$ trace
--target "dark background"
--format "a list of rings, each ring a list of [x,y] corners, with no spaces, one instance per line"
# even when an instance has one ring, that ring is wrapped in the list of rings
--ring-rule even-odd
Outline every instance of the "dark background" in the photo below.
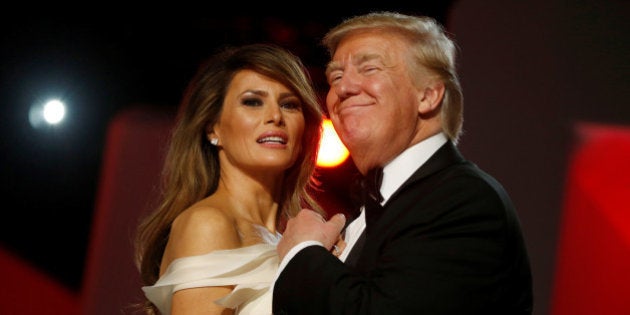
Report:
[[[460,70],[465,99],[465,132],[459,146],[465,155],[500,180],[511,194],[519,212],[532,261],[536,303],[535,314],[546,314],[552,290],[556,240],[562,213],[562,201],[568,160],[574,141],[574,124],[583,121],[624,125],[630,125],[628,77],[628,1],[577,0],[569,4],[562,0],[518,2],[460,0],[405,3],[388,0],[386,4],[296,3],[289,6],[234,4],[222,9],[190,7],[160,8],[159,13],[146,11],[129,12],[128,8],[105,8],[62,10],[7,10],[1,23],[0,80],[0,159],[1,189],[4,213],[0,230],[0,245],[20,255],[75,291],[80,288],[107,124],[124,107],[143,104],[175,110],[185,86],[201,61],[223,45],[267,41],[285,46],[301,57],[309,68],[319,91],[327,89],[321,73],[327,57],[318,42],[326,31],[346,17],[376,9],[383,9],[434,16],[452,32],[461,49]],[[52,96],[66,100],[69,110],[66,124],[55,128],[32,129],[27,120],[30,105]],[[342,176],[349,168],[347,164],[336,170],[327,171],[328,176]]]
[[[323,67],[328,58],[319,42],[324,33],[344,17],[374,9],[400,10],[399,6],[351,8],[336,8],[333,15],[324,7],[308,9],[259,7],[238,3],[221,9],[202,12],[183,11],[181,6],[155,13],[108,12],[74,13],[65,10],[17,11],[13,17],[2,22],[1,79],[2,128],[0,133],[2,188],[6,216],[0,232],[0,243],[30,260],[75,290],[79,289],[97,189],[107,125],[116,113],[126,107],[144,104],[175,111],[185,87],[203,60],[223,46],[257,42],[273,42],[288,48],[300,57],[310,70],[318,91],[323,93],[327,86],[323,78]],[[29,125],[28,112],[31,106],[52,97],[61,98],[68,106],[67,121],[59,126],[35,129]],[[431,15],[443,22],[449,5],[448,1],[425,4],[404,12]],[[343,171],[350,168],[346,165],[337,170]]]

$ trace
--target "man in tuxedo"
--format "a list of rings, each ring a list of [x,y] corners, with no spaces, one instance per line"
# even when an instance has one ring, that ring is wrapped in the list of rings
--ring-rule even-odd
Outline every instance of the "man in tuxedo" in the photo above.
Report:
[[[344,215],[335,215],[327,222],[312,210],[304,210],[290,220],[278,246],[281,265],[273,290],[273,314],[531,314],[533,305],[531,272],[518,217],[509,196],[499,182],[462,156],[457,148],[463,120],[463,97],[455,67],[455,44],[436,21],[427,17],[404,15],[392,12],[375,12],[351,18],[330,30],[322,40],[332,56],[326,70],[330,88],[326,98],[328,112],[336,130],[347,147],[358,170],[366,176],[364,209],[345,231],[346,248],[339,258],[330,253],[345,223]]]

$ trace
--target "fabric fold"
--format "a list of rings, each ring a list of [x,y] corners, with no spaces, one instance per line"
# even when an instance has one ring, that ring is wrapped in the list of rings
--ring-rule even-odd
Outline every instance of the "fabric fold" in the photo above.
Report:
[[[269,314],[271,310],[271,294],[270,287],[276,273],[279,263],[275,245],[279,239],[279,234],[274,235],[268,232],[270,236],[264,240],[273,244],[264,243],[235,249],[215,251],[207,254],[180,258],[173,261],[159,280],[152,286],[146,286],[142,287],[146,297],[155,304],[162,314],[166,315],[170,314],[172,296],[174,292],[185,289],[214,286],[235,286],[234,290],[228,295],[214,302],[236,310],[238,314]]]

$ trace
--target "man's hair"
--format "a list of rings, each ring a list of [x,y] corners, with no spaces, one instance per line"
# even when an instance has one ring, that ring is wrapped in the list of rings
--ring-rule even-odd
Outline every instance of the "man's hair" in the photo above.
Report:
[[[408,41],[412,50],[412,54],[416,62],[410,69],[411,75],[421,73],[423,68],[429,71],[440,79],[445,86],[445,93],[441,106],[441,115],[443,132],[456,144],[462,132],[463,116],[463,95],[456,69],[456,44],[449,36],[442,25],[432,18],[425,16],[414,16],[393,12],[373,12],[368,14],[351,17],[330,30],[323,38],[322,43],[328,50],[332,58],[340,42],[346,37],[356,33],[375,30],[395,33]]]

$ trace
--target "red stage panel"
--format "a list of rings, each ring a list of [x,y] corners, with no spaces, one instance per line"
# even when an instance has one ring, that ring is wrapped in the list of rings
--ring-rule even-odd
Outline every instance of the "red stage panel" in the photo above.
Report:
[[[563,215],[561,222],[554,289],[551,303],[553,315],[605,314],[609,315],[622,314],[630,314],[630,127],[579,124],[576,129],[578,139],[574,153],[570,160]]]
[[[47,314],[50,315],[69,315],[78,314],[78,296],[72,291],[25,260],[17,256],[7,249],[0,247],[0,278],[2,282],[0,286],[0,314],[31,315]]]
[[[120,112],[109,124],[90,240],[82,291],[82,314],[113,314],[132,313],[138,303],[142,301],[141,285],[138,272],[133,261],[133,241],[140,216],[150,209],[157,197],[158,181],[167,142],[174,116],[170,113],[147,107],[137,106]]]

